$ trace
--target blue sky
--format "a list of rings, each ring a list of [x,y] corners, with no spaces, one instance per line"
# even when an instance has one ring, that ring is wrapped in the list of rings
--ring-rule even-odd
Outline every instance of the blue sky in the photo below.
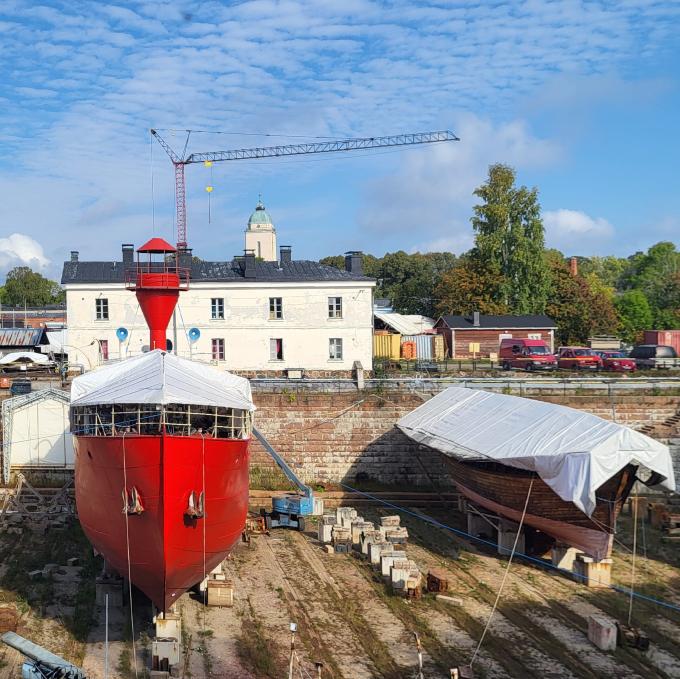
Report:
[[[188,150],[203,151],[292,142],[301,137],[367,136],[450,128],[462,139],[457,143],[377,153],[216,164],[212,172],[199,165],[187,168],[189,242],[200,257],[228,259],[242,250],[244,225],[260,191],[275,221],[281,244],[292,244],[295,258],[316,258],[356,248],[379,255],[395,249],[464,251],[471,245],[472,190],[483,181],[490,162],[505,162],[517,168],[519,181],[539,188],[549,243],[570,254],[629,254],[662,239],[677,241],[680,225],[678,118],[680,111],[680,2],[663,0],[480,2],[375,2],[367,0],[260,0],[237,2],[14,2],[0,3],[0,130],[0,271],[25,262],[55,277],[70,249],[79,249],[84,260],[117,258],[121,241],[140,243],[154,233],[173,240],[174,195],[172,166],[160,146],[151,144],[148,128],[213,130],[231,134],[193,133]],[[182,148],[182,134],[162,131],[172,146]],[[210,224],[205,185],[214,184]]]

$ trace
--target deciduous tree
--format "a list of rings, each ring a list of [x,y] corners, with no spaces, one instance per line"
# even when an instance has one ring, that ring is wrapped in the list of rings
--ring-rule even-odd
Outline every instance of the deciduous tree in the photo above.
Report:
[[[33,271],[28,267],[16,267],[7,273],[2,299],[3,303],[11,305],[42,306],[63,301],[64,293],[58,284]]]

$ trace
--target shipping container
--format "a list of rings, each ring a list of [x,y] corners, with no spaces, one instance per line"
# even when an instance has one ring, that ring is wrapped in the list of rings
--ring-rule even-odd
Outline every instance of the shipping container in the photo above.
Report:
[[[420,334],[416,335],[402,335],[402,345],[406,342],[413,342],[416,348],[414,357],[420,360],[432,360],[433,356],[433,338],[436,336],[429,334]]]
[[[374,357],[379,358],[387,358],[395,360],[399,360],[401,356],[401,334],[374,334]]]
[[[644,344],[652,344],[670,346],[674,348],[678,356],[680,356],[680,330],[673,329],[675,330],[656,330],[644,331]]]

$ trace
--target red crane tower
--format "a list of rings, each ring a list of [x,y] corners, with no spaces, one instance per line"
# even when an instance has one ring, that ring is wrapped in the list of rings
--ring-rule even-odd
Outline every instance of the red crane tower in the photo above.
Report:
[[[193,153],[185,155],[192,130],[186,130],[187,136],[182,153],[178,155],[158,133],[155,129],[150,129],[151,133],[157,140],[171,159],[175,170],[175,184],[177,235],[177,248],[182,249],[187,247],[187,228],[186,207],[185,166],[206,161],[215,162],[256,159],[285,156],[327,153],[444,142],[459,141],[458,137],[450,131],[439,131],[403,134],[388,136],[341,139],[319,142],[208,152]]]

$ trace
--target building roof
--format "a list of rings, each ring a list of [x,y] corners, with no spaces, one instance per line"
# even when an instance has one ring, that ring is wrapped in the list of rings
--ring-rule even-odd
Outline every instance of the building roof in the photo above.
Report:
[[[165,240],[159,237],[154,237],[138,248],[137,252],[142,253],[166,253],[175,252],[177,249]]]
[[[433,329],[434,325],[434,320],[428,317],[420,315],[406,315],[393,312],[389,312],[374,310],[374,316],[397,332],[404,335],[416,335]]]
[[[451,315],[442,316],[437,322],[438,326],[444,325],[452,329],[462,329],[466,330],[481,329],[515,329],[524,328],[531,329],[535,328],[546,329],[554,329],[557,327],[554,320],[547,316],[542,314],[528,315],[489,315],[479,314],[479,325],[475,326],[473,316]]]
[[[248,225],[274,224],[269,214],[266,210],[264,205],[260,197],[256,206],[255,211],[251,215],[248,221]]]
[[[195,282],[240,282],[244,281],[281,283],[294,282],[322,282],[361,281],[370,282],[374,279],[313,261],[301,260],[280,263],[254,260],[253,265],[253,275],[245,278],[244,258],[229,261],[217,262],[191,261],[190,279]],[[68,261],[64,264],[61,281],[63,285],[74,283],[123,283],[125,270],[123,262],[104,262]]]
[[[36,346],[41,342],[44,332],[43,328],[0,328],[0,347]]]

